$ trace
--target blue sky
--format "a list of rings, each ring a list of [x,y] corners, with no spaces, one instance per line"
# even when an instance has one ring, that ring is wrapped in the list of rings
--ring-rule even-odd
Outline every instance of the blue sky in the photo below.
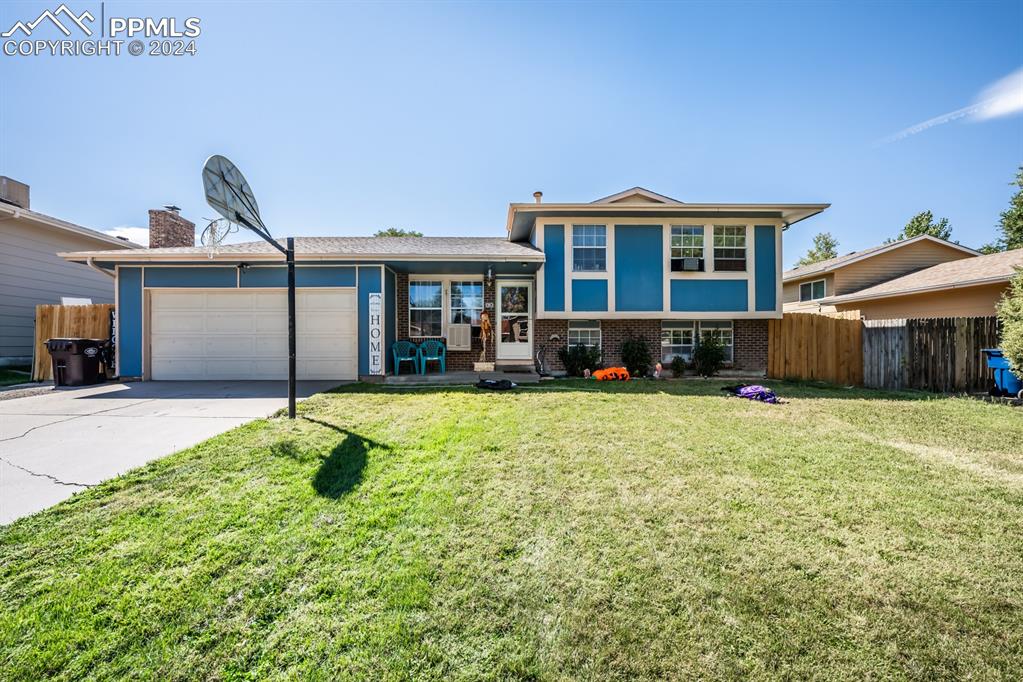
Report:
[[[574,3],[341,4],[337,3],[163,3],[106,2],[106,16],[201,17],[196,57],[0,57],[0,173],[30,183],[34,209],[98,229],[146,224],[146,210],[173,201],[195,222],[214,214],[203,202],[200,170],[207,155],[220,152],[238,163],[254,187],[266,222],[279,235],[367,234],[387,226],[415,228],[432,235],[502,235],[508,202],[527,201],[538,188],[548,201],[586,201],[636,185],[693,202],[832,202],[831,210],[791,228],[784,243],[787,266],[806,250],[814,233],[828,229],[840,239],[841,253],[875,244],[896,233],[913,214],[926,208],[951,220],[955,238],[972,247],[991,240],[1012,191],[1008,184],[1023,159],[1023,115],[955,120],[894,141],[878,142],[925,120],[969,106],[986,87],[1023,67],[1023,2],[586,4]],[[59,3],[11,2],[0,5],[1,30]],[[68,1],[71,10],[99,12],[99,3]]]

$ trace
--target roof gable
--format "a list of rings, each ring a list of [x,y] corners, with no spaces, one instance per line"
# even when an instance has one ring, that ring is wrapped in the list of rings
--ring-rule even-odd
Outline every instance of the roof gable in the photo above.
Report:
[[[590,203],[597,204],[649,204],[678,205],[684,203],[670,197],[656,193],[638,186],[596,200]]]

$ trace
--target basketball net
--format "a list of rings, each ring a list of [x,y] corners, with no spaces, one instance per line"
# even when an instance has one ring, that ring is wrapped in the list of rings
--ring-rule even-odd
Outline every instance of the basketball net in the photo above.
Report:
[[[205,248],[209,259],[213,259],[217,252],[218,248],[224,241],[229,234],[237,231],[237,227],[224,219],[209,219],[209,223],[202,233],[200,241]]]

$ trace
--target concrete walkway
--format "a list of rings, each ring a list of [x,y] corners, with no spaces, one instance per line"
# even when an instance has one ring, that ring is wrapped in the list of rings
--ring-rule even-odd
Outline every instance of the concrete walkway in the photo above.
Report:
[[[56,389],[45,393],[0,401],[0,525],[47,508],[85,488],[202,441],[253,419],[265,417],[287,405],[287,382],[245,381],[241,382],[148,382]],[[300,399],[335,386],[340,382],[299,382],[298,393]]]

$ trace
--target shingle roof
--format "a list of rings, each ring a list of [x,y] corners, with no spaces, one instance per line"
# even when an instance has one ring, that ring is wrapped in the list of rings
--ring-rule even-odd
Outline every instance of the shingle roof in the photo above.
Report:
[[[926,291],[940,290],[1009,280],[1015,273],[1017,268],[1023,268],[1023,249],[1016,250],[962,259],[939,264],[845,295],[824,299],[827,303],[888,297]]]
[[[482,259],[493,258],[522,258],[528,260],[542,259],[542,253],[531,245],[512,242],[500,237],[300,237],[295,239],[296,255],[372,257],[386,257],[441,259],[448,257],[462,258],[477,257]],[[277,254],[277,250],[265,241],[221,245],[216,251],[218,256],[236,256],[240,257]],[[177,256],[200,255],[204,256],[208,253],[206,247],[167,247],[131,251],[132,258],[144,258],[152,256]],[[125,256],[122,251],[103,251],[85,252],[89,257],[98,258],[105,256]]]
[[[978,252],[958,244],[927,235],[921,235],[910,239],[897,241],[872,247],[808,265],[796,268],[783,272],[783,281],[797,280],[809,276],[829,272],[856,261],[913,244],[923,240],[929,240],[975,254]]]

